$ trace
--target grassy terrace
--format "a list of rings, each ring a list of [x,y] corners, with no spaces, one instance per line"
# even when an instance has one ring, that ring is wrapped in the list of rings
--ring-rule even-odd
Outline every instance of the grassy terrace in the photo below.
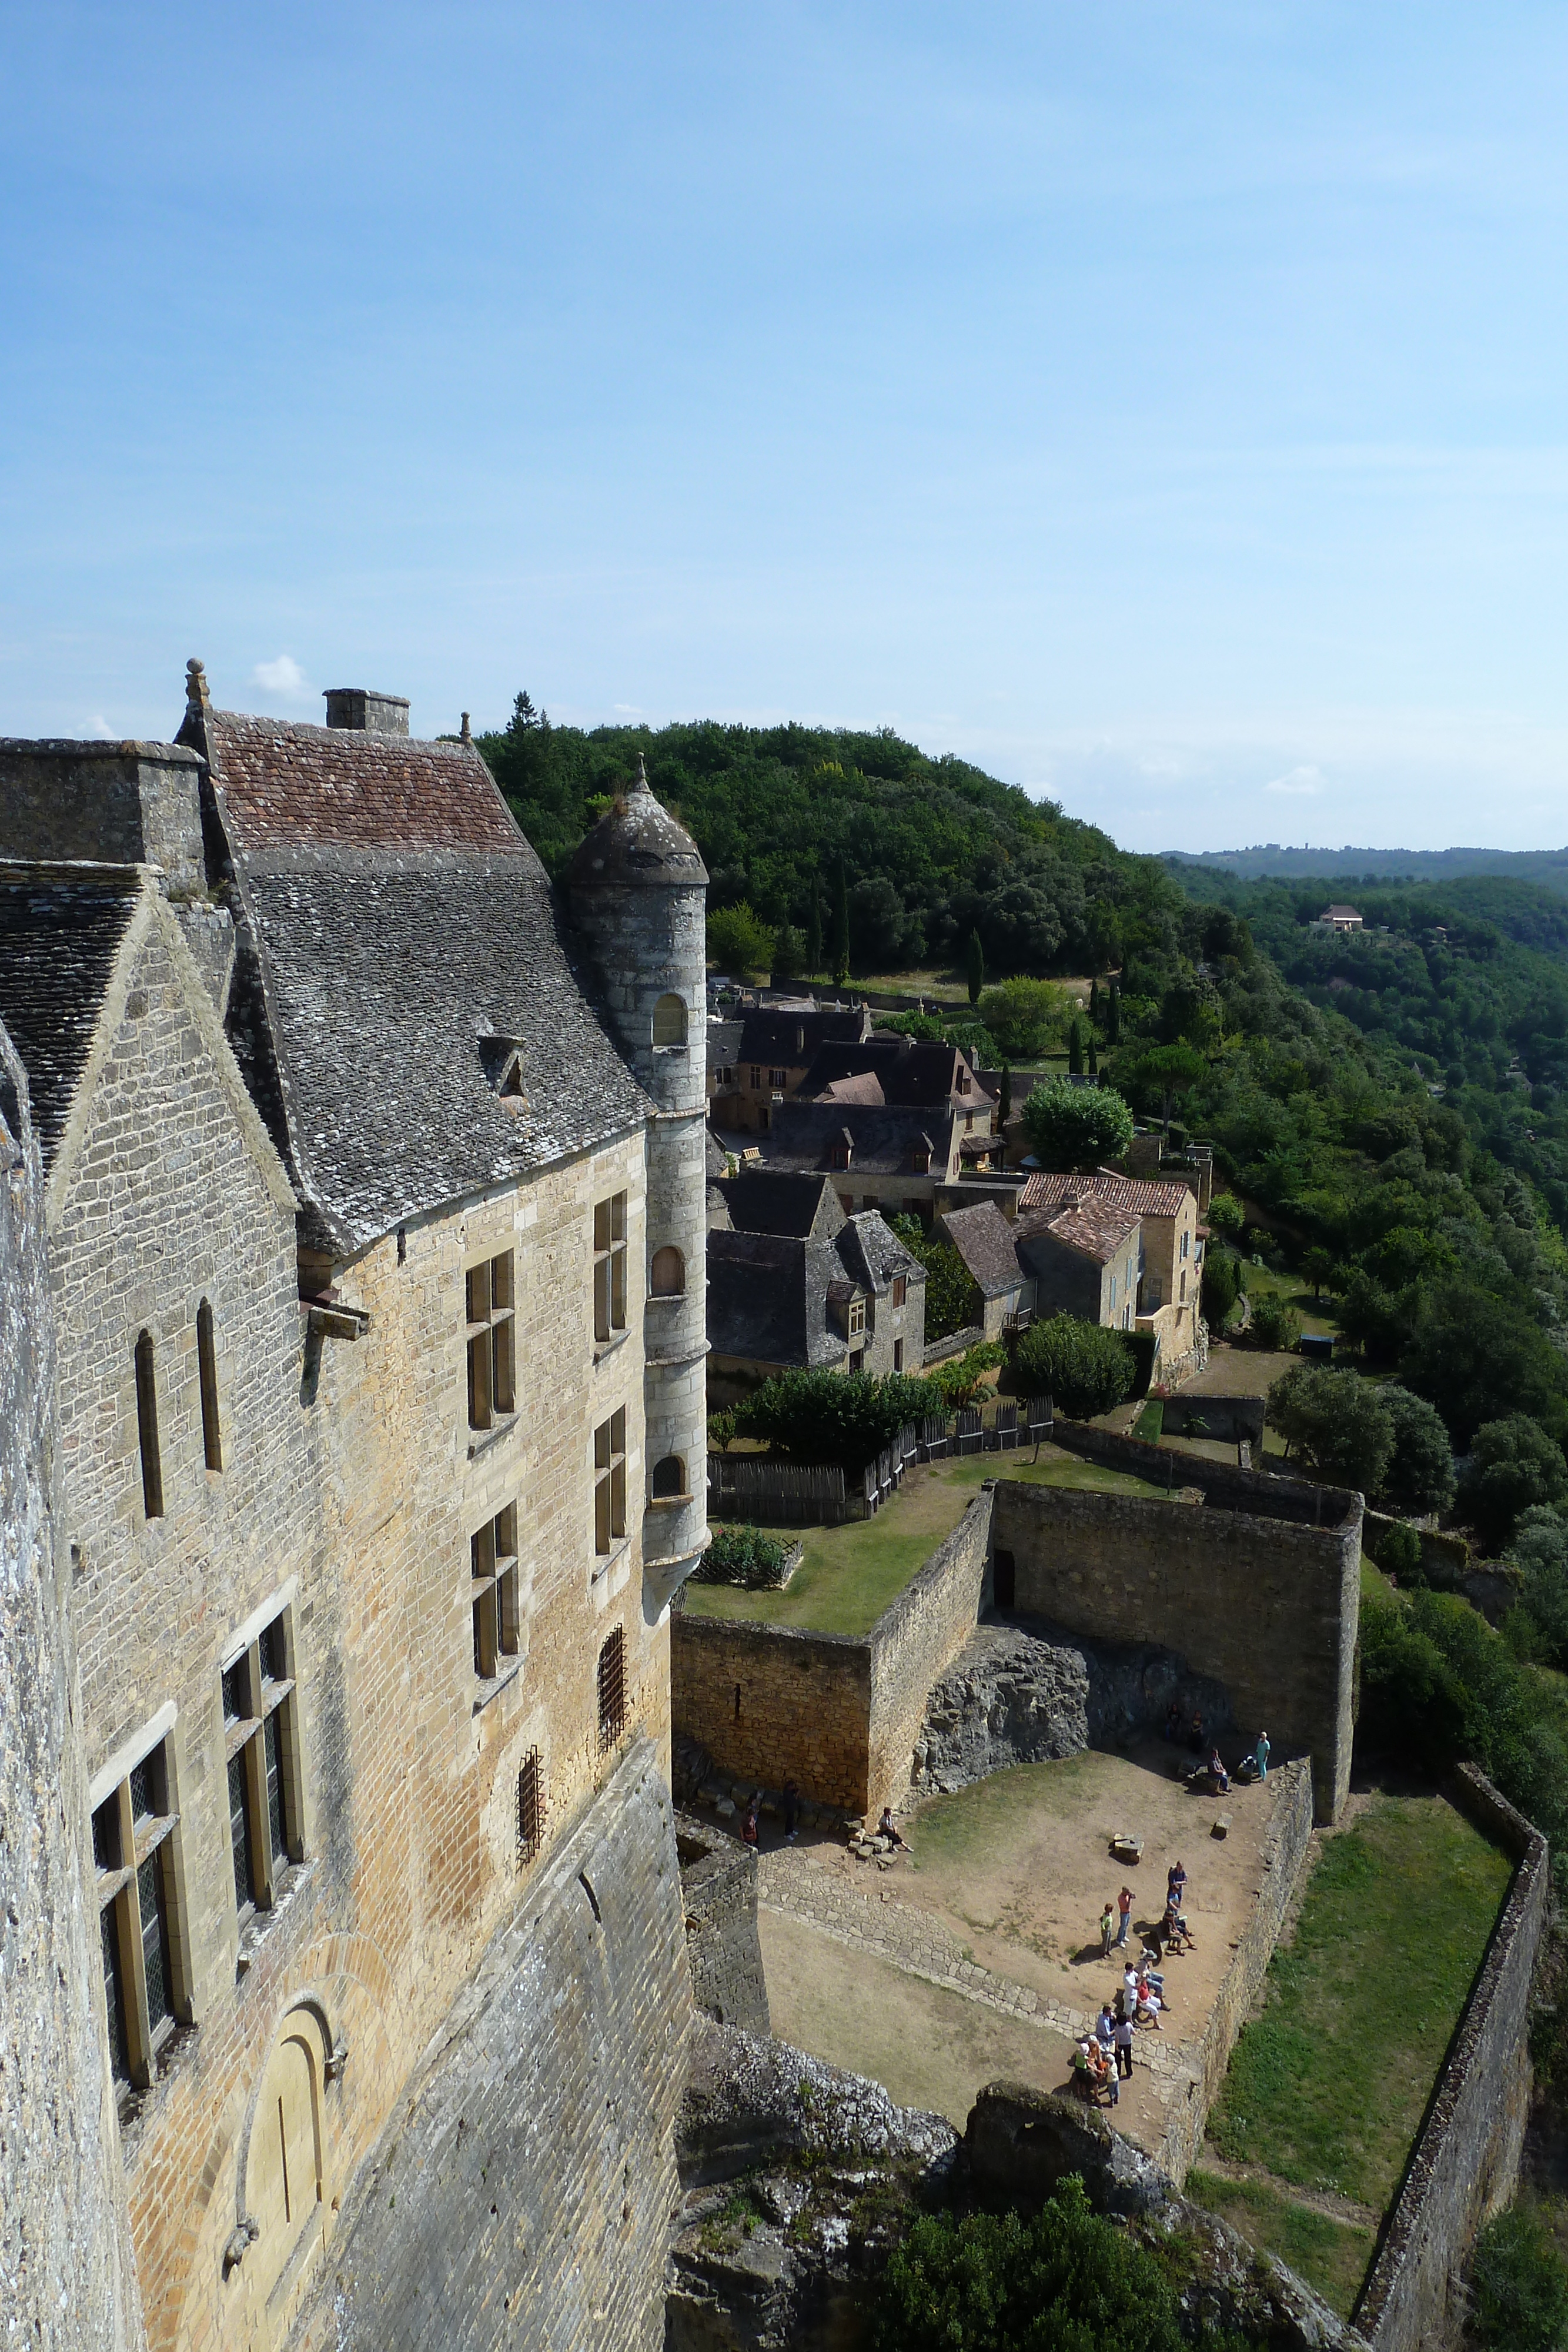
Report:
[[[912,1470],[899,1491],[873,1518],[833,1528],[773,1530],[787,1543],[802,1535],[804,1556],[786,1591],[751,1592],[730,1587],[687,1585],[683,1604],[690,1613],[749,1620],[852,1636],[864,1635],[956,1524],[983,1479],[1002,1475],[1028,1482],[1165,1498],[1165,1490],[1042,1445],[1036,1465],[1030,1449],[1013,1454],[983,1454]]]
[[[1342,2313],[1348,2314],[1372,2253],[1377,2225],[1398,2187],[1410,2148],[1510,1881],[1510,1862],[1438,1796],[1377,1794],[1350,1829],[1329,1840],[1310,1881],[1293,1940],[1274,1955],[1261,2017],[1244,2029],[1207,2128],[1210,2146],[1232,2172],[1197,2171],[1191,2189],[1257,2242],[1288,2261]]]

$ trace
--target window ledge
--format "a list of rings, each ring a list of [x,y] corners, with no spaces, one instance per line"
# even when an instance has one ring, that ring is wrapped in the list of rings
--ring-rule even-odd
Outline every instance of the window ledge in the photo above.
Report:
[[[476,1717],[518,1678],[525,1661],[519,1656],[509,1663],[507,1671],[492,1678],[482,1680],[471,1711]]]
[[[656,1512],[672,1512],[688,1506],[695,1498],[689,1492],[676,1496],[650,1497],[645,1507],[647,1510]]]
[[[289,1861],[275,1878],[272,1904],[265,1910],[252,1907],[240,1923],[235,1969],[236,1983],[245,1979],[257,1951],[314,1873],[314,1858],[308,1857],[299,1862]]]
[[[595,1554],[591,1583],[595,1584],[612,1571],[631,1549],[632,1538],[628,1536],[616,1539],[613,1549],[606,1554]]]
[[[631,1331],[629,1327],[602,1339],[595,1338],[593,1360],[595,1368],[602,1361],[616,1353],[626,1345],[631,1337]]]
[[[471,1461],[486,1453],[513,1433],[517,1425],[519,1416],[515,1412],[502,1418],[498,1418],[488,1430],[470,1431],[467,1457]]]

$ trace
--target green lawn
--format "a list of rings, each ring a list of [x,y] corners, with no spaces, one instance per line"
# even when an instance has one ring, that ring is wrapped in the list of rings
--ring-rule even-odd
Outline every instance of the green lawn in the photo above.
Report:
[[[1280,2258],[1343,2317],[1350,2315],[1375,2247],[1372,2231],[1333,2219],[1296,2203],[1260,2182],[1234,2180],[1195,2168],[1185,2181],[1184,2193],[1193,2201],[1231,2223],[1256,2246]]]
[[[770,1530],[787,1543],[803,1536],[804,1558],[784,1591],[747,1591],[735,1587],[688,1584],[682,1605],[694,1614],[760,1622],[852,1636],[864,1635],[952,1529],[984,1479],[1001,1476],[1073,1488],[1162,1497],[1164,1490],[1041,1444],[1038,1465],[1030,1448],[1013,1454],[984,1453],[929,1465],[908,1475],[900,1492],[872,1519],[833,1528]]]
[[[1381,2212],[1394,2192],[1509,1883],[1510,1862],[1439,1797],[1382,1797],[1374,1801],[1354,1828],[1328,1841],[1309,1885],[1293,1941],[1270,1962],[1264,2015],[1243,2030],[1208,2126],[1209,2137],[1227,2158],[1262,2167],[1281,2182],[1332,2190]]]
[[[1265,1296],[1280,1297],[1295,1308],[1301,1318],[1302,1332],[1338,1337],[1340,1328],[1332,1299],[1326,1292],[1321,1302],[1297,1272],[1290,1271],[1280,1273],[1249,1263],[1246,1269],[1247,1295],[1255,1302]]]

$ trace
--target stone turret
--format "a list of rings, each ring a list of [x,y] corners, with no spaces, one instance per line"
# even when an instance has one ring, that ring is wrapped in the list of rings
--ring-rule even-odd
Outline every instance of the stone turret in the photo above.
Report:
[[[626,1059],[654,1104],[648,1132],[644,1339],[647,1488],[643,1526],[644,1615],[653,1623],[699,1559],[707,1539],[706,1515],[706,868],[693,840],[653,795],[641,761],[634,783],[577,850],[568,876],[570,909],[599,962],[604,1000]]]

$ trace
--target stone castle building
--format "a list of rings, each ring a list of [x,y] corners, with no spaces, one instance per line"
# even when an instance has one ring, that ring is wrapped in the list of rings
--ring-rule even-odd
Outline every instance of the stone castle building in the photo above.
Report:
[[[6,2207],[0,2258],[38,2292],[78,2266],[77,2342],[166,2347],[638,2346],[659,2344],[674,2110],[691,1999],[669,1798],[669,1601],[705,1546],[704,866],[640,778],[581,847],[564,893],[553,892],[472,742],[411,740],[405,703],[358,692],[329,696],[325,728],[215,711],[195,663],[174,744],[0,743],[0,1082],[5,1516],[6,1731],[0,1874],[32,1819],[28,1969],[0,1974],[0,2044],[39,2052],[28,2097],[57,2116],[50,2160]],[[60,2225],[62,2195],[96,2228],[85,2252]]]

